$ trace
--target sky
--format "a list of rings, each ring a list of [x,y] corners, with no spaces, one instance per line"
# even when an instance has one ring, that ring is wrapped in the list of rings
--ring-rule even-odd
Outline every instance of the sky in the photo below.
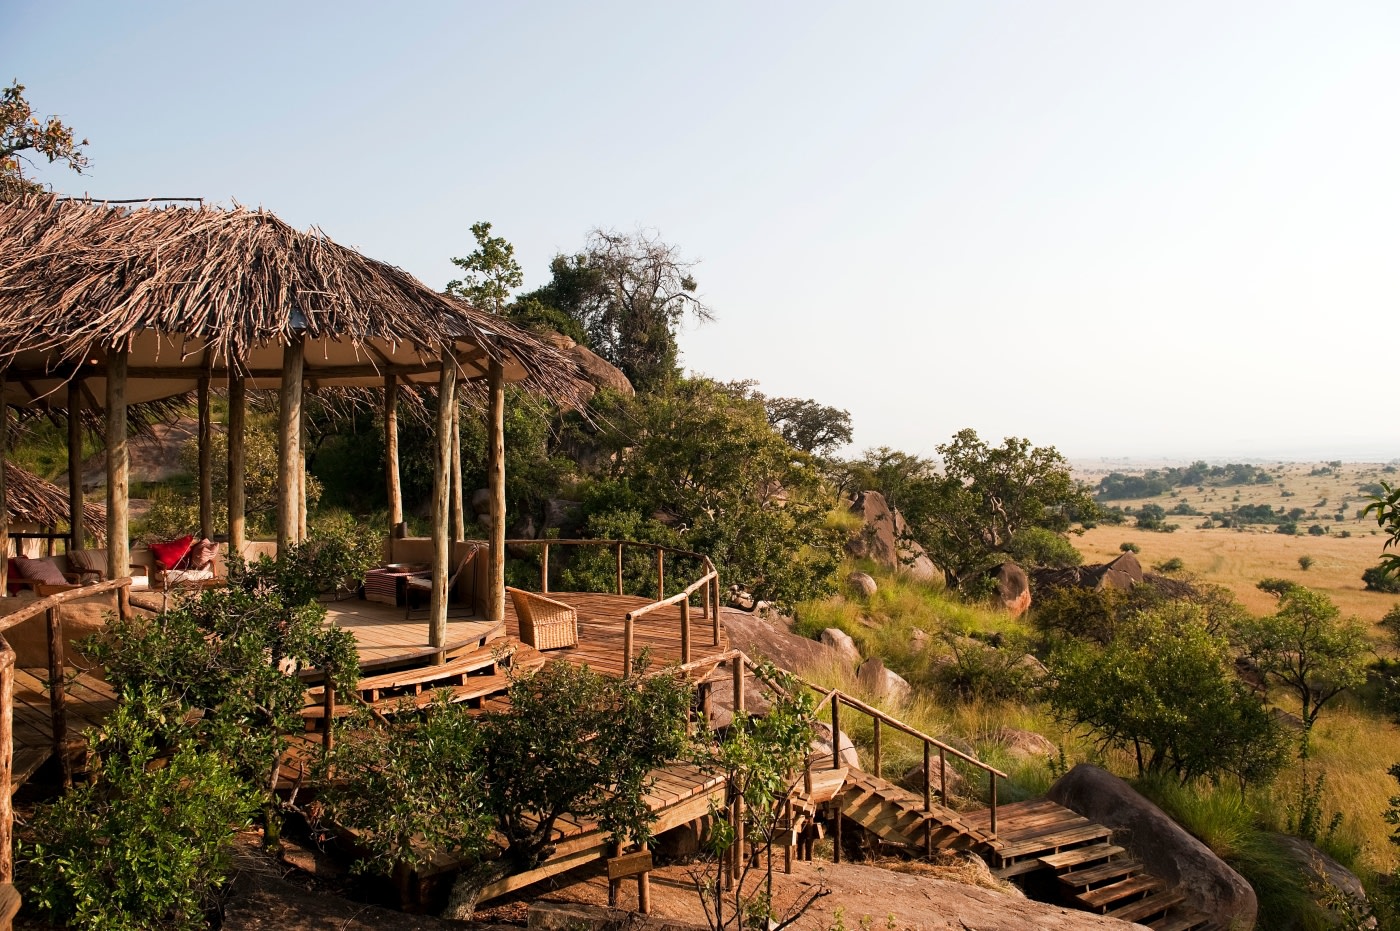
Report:
[[[581,249],[591,229],[653,230],[688,256],[715,321],[679,334],[686,369],[720,379],[754,379],[767,395],[805,397],[851,412],[855,452],[884,445],[927,456],[965,426],[994,441],[1015,434],[1075,457],[1388,459],[1400,455],[1394,349],[1400,306],[1400,3],[1384,2],[882,2],[274,3],[88,3],[0,0],[0,80],[19,79],[38,113],[58,115],[89,141],[90,171],[38,170],[59,193],[107,198],[199,196],[213,203],[258,206],[409,271],[436,288],[456,276],[449,257],[472,251],[471,224],[484,219],[515,246],[530,289],[545,282],[551,257]]]

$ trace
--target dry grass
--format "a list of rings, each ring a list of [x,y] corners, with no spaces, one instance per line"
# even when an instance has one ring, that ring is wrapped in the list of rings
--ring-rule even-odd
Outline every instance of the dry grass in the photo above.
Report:
[[[1289,579],[1329,595],[1344,612],[1374,623],[1399,600],[1398,596],[1365,591],[1360,574],[1378,562],[1384,540],[1373,519],[1356,517],[1368,501],[1358,486],[1398,478],[1378,464],[1345,464],[1330,475],[1310,475],[1316,464],[1291,464],[1269,468],[1280,479],[1273,484],[1179,489],[1177,496],[1110,502],[1135,509],[1150,502],[1170,510],[1183,502],[1206,513],[1247,504],[1268,504],[1277,509],[1304,508],[1297,537],[1274,532],[1272,527],[1260,525],[1242,530],[1222,528],[1198,529],[1205,517],[1170,515],[1167,521],[1181,525],[1174,533],[1145,532],[1130,526],[1099,526],[1073,541],[1090,563],[1116,558],[1121,543],[1134,542],[1141,548],[1139,557],[1146,568],[1175,556],[1183,560],[1187,571],[1205,581],[1228,586],[1253,613],[1271,613],[1275,599],[1254,587],[1260,579],[1271,576]],[[1309,536],[1305,530],[1316,523],[1332,531],[1324,536]],[[1301,570],[1298,559],[1306,555],[1316,560],[1309,570]],[[1339,536],[1344,530],[1353,534],[1347,538]],[[1339,511],[1345,520],[1335,520]]]

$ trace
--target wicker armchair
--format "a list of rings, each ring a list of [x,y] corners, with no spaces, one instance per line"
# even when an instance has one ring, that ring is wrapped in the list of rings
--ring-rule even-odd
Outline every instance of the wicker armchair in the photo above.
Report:
[[[507,587],[517,615],[521,641],[541,651],[576,646],[578,641],[578,625],[577,612],[573,607],[542,595]]]

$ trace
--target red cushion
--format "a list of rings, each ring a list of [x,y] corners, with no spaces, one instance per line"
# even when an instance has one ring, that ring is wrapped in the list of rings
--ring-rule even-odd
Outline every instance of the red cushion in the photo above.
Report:
[[[194,539],[190,534],[177,540],[166,543],[150,543],[149,548],[161,569],[175,569],[191,548]]]
[[[17,561],[15,557],[9,557],[7,561],[7,589],[10,596],[17,596],[23,587],[10,581],[21,577],[16,563]]]

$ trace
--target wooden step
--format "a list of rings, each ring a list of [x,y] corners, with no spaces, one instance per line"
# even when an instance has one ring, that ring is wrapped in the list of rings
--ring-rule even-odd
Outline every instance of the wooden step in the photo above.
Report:
[[[510,642],[485,646],[462,655],[446,663],[391,672],[360,679],[356,688],[367,700],[373,702],[379,699],[379,691],[414,687],[418,692],[427,684],[462,676],[509,661],[516,649]]]
[[[1126,852],[1124,848],[1110,843],[1093,845],[1073,848],[1062,852],[1047,855],[1037,858],[1040,863],[1051,869],[1062,869],[1109,858]]]
[[[1090,823],[1085,826],[1077,827],[1061,832],[1043,835],[1010,845],[1000,847],[997,852],[1004,859],[1018,858],[1032,854],[1059,852],[1063,848],[1082,845],[1092,841],[1107,840],[1113,834],[1110,830],[1100,825]]]
[[[1043,862],[1035,857],[1021,860],[1008,865],[992,870],[994,876],[1001,879],[1009,879],[1040,870],[1045,869]]]
[[[412,711],[421,709],[432,703],[440,693],[446,692],[450,703],[472,702],[505,692],[510,686],[510,676],[504,672],[495,674],[472,676],[462,685],[434,689],[415,695],[404,695],[384,698],[370,705],[386,716],[404,710]]]
[[[1141,870],[1143,865],[1139,860],[1125,858],[1123,859],[1113,859],[1098,865],[1061,874],[1057,878],[1064,884],[1076,887],[1089,887],[1105,881],[1127,876]]]
[[[1089,909],[1105,911],[1115,904],[1131,897],[1140,897],[1147,893],[1162,890],[1162,882],[1155,877],[1144,873],[1112,883],[1085,891],[1076,895],[1077,900]]]
[[[1107,912],[1107,916],[1121,920],[1131,922],[1150,917],[1164,912],[1173,906],[1183,901],[1184,897],[1183,893],[1172,891],[1161,891],[1121,908]]]
[[[1157,931],[1197,931],[1205,926],[1209,918],[1204,915],[1194,911],[1184,915],[1162,918],[1147,925]]]

